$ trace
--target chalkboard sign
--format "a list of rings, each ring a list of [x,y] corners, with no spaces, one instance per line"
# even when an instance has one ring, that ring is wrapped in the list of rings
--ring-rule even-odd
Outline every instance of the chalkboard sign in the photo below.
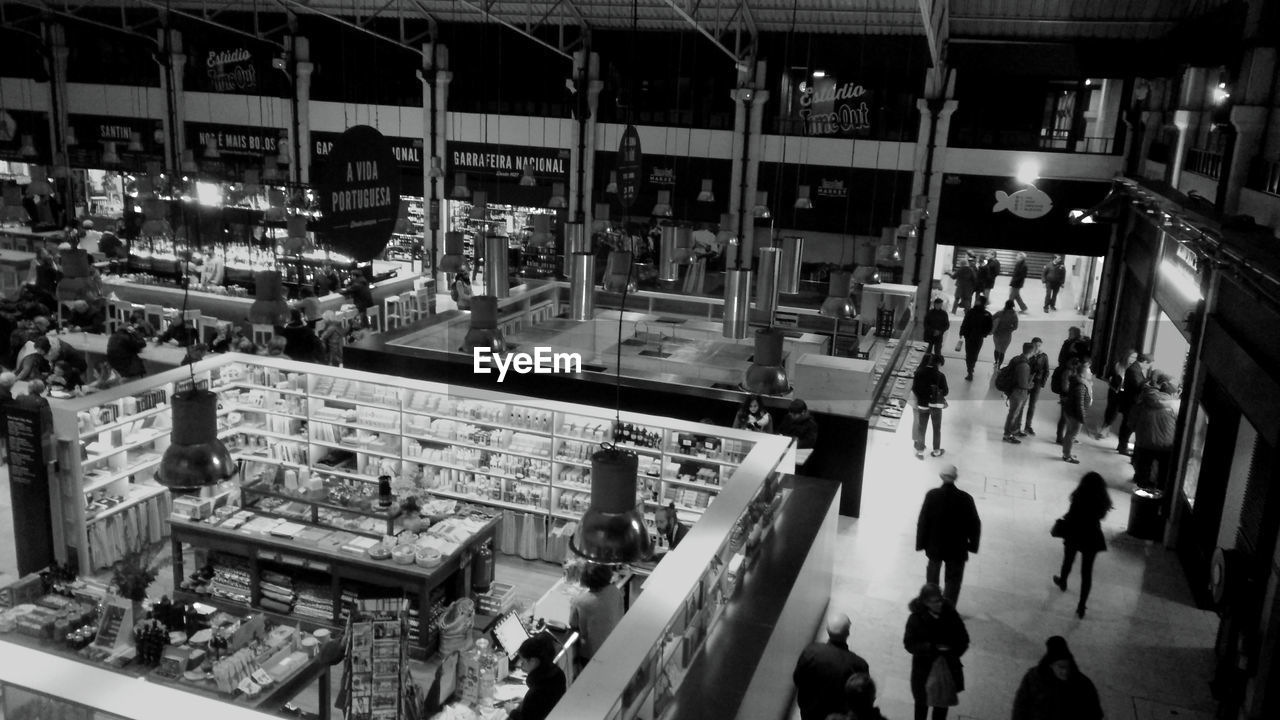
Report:
[[[132,602],[115,596],[106,605],[99,623],[98,631],[93,646],[112,653],[121,644],[132,644],[133,609]]]
[[[46,471],[43,437],[45,431],[39,409],[10,404],[5,420],[8,442],[8,456],[10,481],[14,483],[44,485]]]

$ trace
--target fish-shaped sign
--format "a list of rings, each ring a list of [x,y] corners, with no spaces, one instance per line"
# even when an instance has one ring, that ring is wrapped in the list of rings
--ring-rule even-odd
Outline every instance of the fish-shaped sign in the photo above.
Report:
[[[1010,194],[1003,191],[995,191],[995,198],[996,202],[991,212],[1007,211],[1018,217],[1025,219],[1036,219],[1044,216],[1052,209],[1053,205],[1051,198],[1045,193],[1037,188],[1031,186]]]

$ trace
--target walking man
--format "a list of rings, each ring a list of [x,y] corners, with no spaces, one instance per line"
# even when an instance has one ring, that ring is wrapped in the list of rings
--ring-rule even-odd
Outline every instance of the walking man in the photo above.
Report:
[[[1028,271],[1025,252],[1018,252],[1016,256],[1016,262],[1011,276],[1010,285],[1010,299],[1016,302],[1019,307],[1019,312],[1025,313],[1028,307],[1021,296],[1021,291],[1025,283]]]
[[[996,250],[989,250],[987,254],[987,259],[980,269],[980,276],[982,280],[983,293],[990,297],[991,292],[1002,270],[1002,266],[998,259]]]
[[[793,673],[793,679],[797,692],[797,700],[802,720],[824,720],[831,714],[842,713],[845,707],[844,686],[849,677],[856,673],[866,673],[870,671],[867,662],[847,648],[851,625],[849,616],[839,613],[828,615],[826,628],[828,636],[827,642],[813,642],[802,651]]]
[[[917,551],[923,550],[928,558],[926,577],[928,583],[938,584],[940,567],[945,563],[945,585],[943,596],[954,605],[958,599],[968,554],[978,552],[981,524],[972,495],[956,487],[959,472],[954,465],[945,465],[939,474],[943,485],[927,491],[918,517],[916,547]]]
[[[1065,270],[1063,256],[1059,254],[1054,256],[1053,260],[1045,266],[1042,272],[1042,278],[1045,290],[1044,312],[1056,311],[1056,302],[1059,292],[1065,281]]]
[[[986,308],[986,297],[978,295],[974,306],[967,311],[961,324],[960,333],[965,345],[965,359],[967,371],[966,380],[972,381],[975,365],[985,338],[991,334],[993,327],[993,318]]]
[[[1042,339],[1035,336],[1032,340],[1033,353],[1029,360],[1032,385],[1029,391],[1025,416],[1024,434],[1032,436],[1036,434],[1032,426],[1032,422],[1041,389],[1047,384],[1050,373],[1048,355],[1041,350],[1042,344]]]
[[[925,353],[941,356],[945,335],[950,326],[949,316],[944,307],[944,301],[940,298],[935,298],[932,302],[932,307],[925,314],[923,321],[923,330],[924,340],[929,344]]]
[[[1003,441],[1008,443],[1017,444],[1021,442],[1018,438],[1027,435],[1021,429],[1022,414],[1025,409],[1032,385],[1031,381],[1030,358],[1034,351],[1033,343],[1028,342],[1022,344],[1022,354],[1014,357],[1010,362],[1014,376],[1014,384],[1007,397],[1008,411],[1004,427]]]
[[[944,453],[940,443],[942,411],[946,404],[946,397],[949,391],[946,378],[939,368],[943,361],[941,355],[925,355],[913,379],[912,391],[915,402],[915,422],[913,426],[913,437],[916,457],[923,460],[925,445],[925,435],[927,426],[932,420],[933,428],[932,442],[933,448],[931,455],[936,458]]]

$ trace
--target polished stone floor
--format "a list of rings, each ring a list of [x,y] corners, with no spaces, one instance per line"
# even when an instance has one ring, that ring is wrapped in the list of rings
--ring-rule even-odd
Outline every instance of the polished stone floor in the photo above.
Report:
[[[973,495],[984,525],[980,552],[969,561],[958,607],[973,642],[964,660],[968,687],[949,717],[988,720],[1009,717],[1016,688],[1025,670],[1039,661],[1047,637],[1058,633],[1066,637],[1083,672],[1096,683],[1109,720],[1171,718],[1209,720],[1215,707],[1209,693],[1217,619],[1213,613],[1196,609],[1185,577],[1172,550],[1126,536],[1132,470],[1111,441],[1083,437],[1076,449],[1081,465],[1062,463],[1059,447],[1052,443],[1058,410],[1052,395],[1032,424],[1038,434],[1017,445],[1001,443],[1004,400],[991,386],[993,364],[986,348],[973,382],[965,382],[962,358],[950,356],[944,369],[952,390],[943,423],[944,457],[917,460],[912,452],[910,423],[904,421],[896,432],[871,432],[861,518],[841,520],[831,607],[853,617],[852,648],[868,660],[879,689],[879,706],[889,719],[911,718],[912,704],[908,682],[910,658],[901,644],[908,603],[924,580],[924,556],[914,551],[915,521],[924,492],[939,483],[938,470],[945,463],[959,467],[959,486]],[[1110,550],[1098,556],[1086,619],[1075,618],[1079,565],[1065,595],[1051,583],[1061,558],[1061,543],[1048,535],[1052,521],[1066,510],[1068,496],[1082,473],[1098,470],[1108,481],[1115,507],[1103,523]],[[1053,358],[1071,323],[1088,327],[1084,318],[1061,312],[1046,317],[1034,304],[1014,337],[1014,347],[1036,334],[1044,338]],[[1100,391],[1094,413],[1100,413],[1106,396]]]

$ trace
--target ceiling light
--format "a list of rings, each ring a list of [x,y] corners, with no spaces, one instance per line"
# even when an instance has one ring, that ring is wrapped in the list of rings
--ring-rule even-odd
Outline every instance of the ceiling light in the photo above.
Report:
[[[1023,161],[1018,165],[1015,177],[1017,181],[1022,184],[1031,185],[1039,178],[1040,167],[1038,162],[1029,159]]]
[[[552,190],[552,195],[548,203],[549,207],[559,209],[564,208],[568,205],[565,196],[565,185],[562,183],[553,183]]]
[[[155,477],[160,484],[171,489],[193,489],[214,485],[233,476],[234,462],[229,451],[218,437],[217,416],[218,396],[209,390],[192,389],[175,394],[172,400],[172,426],[171,441],[164,453]]]
[[[814,70],[812,74],[812,78],[824,78],[826,75],[825,71],[821,70]]]
[[[752,217],[760,219],[769,219],[772,217],[768,205],[768,191],[757,191],[756,198],[756,202],[752,210]]]
[[[127,147],[127,151],[137,153],[143,152],[144,148],[142,142],[142,133],[137,131],[132,131],[130,134],[130,138]]]
[[[34,140],[32,135],[21,135],[20,155],[24,158],[33,158],[38,154],[34,144]]]
[[[441,160],[438,156],[432,156],[428,173],[428,177],[431,178],[436,179],[444,177]]]
[[[657,194],[657,201],[652,210],[651,215],[658,217],[672,217],[673,211],[670,202],[670,191],[664,190],[660,190]]]
[[[534,174],[532,163],[526,163],[523,168],[521,177],[519,183],[520,186],[529,187],[533,187],[537,185],[537,180]]]
[[[216,140],[210,139],[205,144],[204,156],[208,159],[220,159],[220,154],[218,145]]]
[[[651,555],[651,537],[635,502],[637,482],[638,456],[634,453],[607,444],[591,456],[591,501],[579,524],[579,530],[570,540],[570,547],[575,554],[597,563],[631,563]]]
[[[74,126],[69,126],[67,129],[64,137],[66,145],[71,146],[78,145],[78,138]]]
[[[701,182],[701,190],[697,197],[697,201],[702,202],[714,202],[715,198],[713,188],[713,181],[708,178],[704,178]]]
[[[609,179],[604,191],[607,194],[615,194],[618,192],[617,179],[617,174],[614,170],[609,173]]]
[[[467,173],[455,173],[454,184],[450,195],[451,199],[460,200],[465,200],[471,198],[471,192],[467,184]]]
[[[794,208],[798,210],[808,210],[813,208],[813,204],[810,195],[810,185],[799,185],[798,190],[797,197],[794,204]]]
[[[183,173],[192,174],[197,173],[199,169],[194,156],[194,151],[186,148],[182,153],[181,169]]]
[[[120,164],[120,158],[116,149],[116,143],[112,141],[107,141],[103,143],[104,147],[102,162],[108,167]]]

